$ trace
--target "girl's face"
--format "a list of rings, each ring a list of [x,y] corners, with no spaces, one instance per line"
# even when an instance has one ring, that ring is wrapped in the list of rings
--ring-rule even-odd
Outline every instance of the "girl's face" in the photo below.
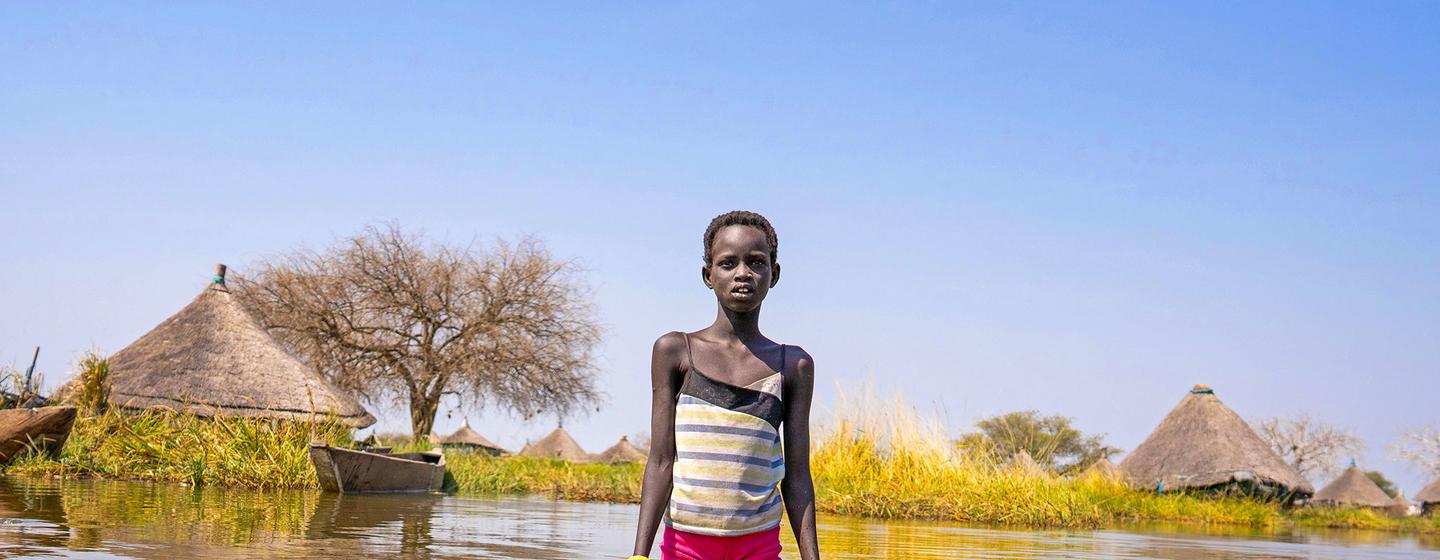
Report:
[[[733,311],[752,311],[759,308],[769,289],[778,282],[780,269],[778,264],[770,261],[770,248],[764,233],[754,227],[742,225],[726,226],[717,231],[711,246],[711,262],[702,269],[702,277],[706,285],[714,291],[719,304]]]

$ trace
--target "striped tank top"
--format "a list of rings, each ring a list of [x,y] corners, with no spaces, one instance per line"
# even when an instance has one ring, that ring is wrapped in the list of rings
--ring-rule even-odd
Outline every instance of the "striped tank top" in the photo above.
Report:
[[[784,413],[781,397],[782,373],[785,362],[785,348],[782,344],[780,370],[745,387],[720,382],[703,374],[695,367],[687,333],[685,338],[689,367],[677,399],[675,418],[675,458],[671,498],[665,517],[666,525],[678,531],[715,536],[738,536],[772,529],[779,525],[783,510],[778,486],[785,472],[779,429]]]

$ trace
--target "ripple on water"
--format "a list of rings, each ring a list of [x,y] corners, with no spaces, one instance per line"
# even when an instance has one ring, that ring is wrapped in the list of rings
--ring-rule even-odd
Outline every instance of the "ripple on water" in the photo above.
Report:
[[[245,491],[120,482],[27,480],[0,477],[0,557],[105,558],[327,558],[351,560],[401,556],[534,559],[625,558],[631,545],[637,509],[634,505],[584,504],[532,498],[488,498],[428,496],[340,496],[309,491]],[[822,516],[821,542],[826,558],[924,560],[962,558],[993,559],[1365,559],[1440,558],[1435,539],[1362,531],[1293,531],[1220,530],[1183,526],[1150,526],[1098,531],[1038,531],[991,529],[922,522],[882,522]],[[792,538],[785,532],[786,559],[798,558]]]

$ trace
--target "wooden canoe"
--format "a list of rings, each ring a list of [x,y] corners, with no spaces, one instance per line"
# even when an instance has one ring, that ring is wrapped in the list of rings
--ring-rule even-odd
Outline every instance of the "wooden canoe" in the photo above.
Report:
[[[322,490],[343,493],[420,493],[441,491],[444,479],[445,465],[443,454],[436,452],[404,453],[397,454],[372,452],[333,447],[323,443],[312,443],[309,450],[310,457],[315,468]]]
[[[72,406],[49,406],[31,409],[12,409],[0,410],[0,465],[6,465],[32,445],[52,455],[57,455],[67,439],[77,415],[77,409]]]

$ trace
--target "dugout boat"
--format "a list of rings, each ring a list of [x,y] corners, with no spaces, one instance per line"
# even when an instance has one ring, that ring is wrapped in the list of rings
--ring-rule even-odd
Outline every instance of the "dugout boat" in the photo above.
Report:
[[[321,488],[326,491],[344,493],[426,493],[439,492],[444,484],[445,463],[443,454],[437,451],[410,453],[387,453],[341,448],[317,442],[311,444],[309,452]]]
[[[0,410],[0,466],[6,465],[19,456],[28,448],[34,447],[53,456],[58,454],[66,441],[76,419],[77,409],[72,406],[48,406],[36,408],[24,408]]]

